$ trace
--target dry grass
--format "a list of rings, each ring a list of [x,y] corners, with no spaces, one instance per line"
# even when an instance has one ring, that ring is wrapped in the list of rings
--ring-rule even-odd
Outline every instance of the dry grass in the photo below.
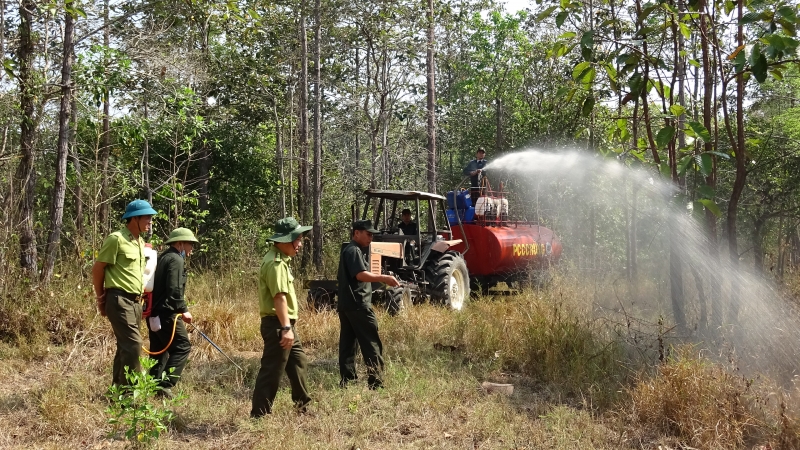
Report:
[[[385,391],[371,392],[362,384],[343,390],[339,389],[337,364],[338,320],[333,312],[303,312],[298,330],[311,362],[308,381],[316,402],[310,415],[299,416],[293,411],[288,390],[279,391],[274,415],[258,421],[248,419],[252,389],[258,368],[261,348],[254,269],[191,277],[187,297],[197,324],[245,369],[240,372],[194,333],[190,333],[195,348],[178,388],[188,396],[168,434],[154,443],[153,448],[562,448],[652,448],[659,443],[682,443],[708,448],[731,448],[760,441],[790,448],[797,442],[791,403],[756,393],[755,385],[744,385],[713,364],[687,355],[663,365],[654,372],[641,371],[633,386],[626,390],[630,377],[618,361],[625,353],[596,320],[590,319],[582,291],[564,284],[515,296],[478,299],[459,314],[428,305],[413,306],[400,318],[378,313],[387,362]],[[114,343],[108,321],[94,314],[78,279],[52,287],[55,295],[31,298],[31,305],[4,312],[5,317],[31,317],[31,322],[6,322],[0,348],[0,448],[126,448],[124,440],[108,438],[105,393],[109,382]],[[479,387],[483,380],[515,384],[514,396],[486,395]],[[48,314],[31,306],[51,297],[61,328],[46,327]]]

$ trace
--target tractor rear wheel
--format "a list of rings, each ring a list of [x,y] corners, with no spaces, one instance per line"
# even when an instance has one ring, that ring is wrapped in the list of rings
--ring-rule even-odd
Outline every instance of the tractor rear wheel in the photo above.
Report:
[[[466,264],[462,256],[456,253],[445,253],[431,268],[429,274],[431,278],[430,285],[430,294],[433,300],[442,302],[454,310],[461,310],[469,297],[470,293],[469,274]]]
[[[322,311],[328,309],[335,309],[336,303],[336,293],[328,291],[322,288],[317,288],[308,290],[308,306],[317,311]]]
[[[395,316],[401,313],[407,305],[404,296],[404,289],[398,287],[396,288],[388,288],[384,294],[384,298],[386,302],[386,310],[391,316]],[[410,304],[410,297],[409,299],[408,298]]]

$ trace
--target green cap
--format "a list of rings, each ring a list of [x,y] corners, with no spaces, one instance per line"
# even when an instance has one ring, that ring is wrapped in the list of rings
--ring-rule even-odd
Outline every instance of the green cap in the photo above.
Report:
[[[170,234],[168,240],[164,242],[168,244],[175,242],[198,242],[194,234],[189,228],[175,228]]]
[[[271,241],[281,243],[287,243],[292,242],[298,238],[298,237],[312,228],[311,226],[301,226],[294,217],[286,217],[277,221],[274,226],[275,234],[267,239]]]
[[[360,220],[353,222],[352,226],[353,230],[362,230],[367,231],[373,234],[381,233],[375,229],[374,230],[371,220]]]

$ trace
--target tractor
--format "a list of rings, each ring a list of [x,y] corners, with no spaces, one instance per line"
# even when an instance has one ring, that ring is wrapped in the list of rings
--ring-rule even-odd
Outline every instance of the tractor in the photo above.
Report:
[[[388,288],[378,283],[373,286],[373,302],[384,304],[390,314],[397,313],[403,306],[427,300],[448,306],[454,310],[461,310],[473,291],[488,295],[488,290],[501,282],[522,285],[533,269],[543,269],[559,259],[562,249],[560,241],[553,231],[535,222],[515,219],[509,215],[508,201],[501,185],[500,191],[492,191],[485,179],[474,207],[468,190],[456,189],[447,193],[447,197],[427,192],[371,189],[365,191],[366,203],[361,219],[371,219],[380,233],[375,235],[368,253],[368,268],[374,274],[392,274],[402,283],[400,288]],[[305,285],[309,293],[309,303],[317,307],[325,307],[334,305],[337,292],[337,280],[308,280]],[[416,234],[405,235],[400,228],[400,213],[404,207],[411,209],[418,224]],[[353,218],[358,217],[354,207]]]
[[[446,305],[455,310],[461,310],[470,294],[469,273],[463,255],[453,248],[462,241],[452,239],[453,233],[446,217],[445,196],[418,191],[384,190],[371,189],[365,191],[366,202],[361,219],[371,219],[380,233],[375,235],[368,252],[368,268],[374,274],[392,274],[402,283],[400,288],[388,288],[378,283],[373,286],[373,302],[384,304],[390,314],[396,314],[405,304],[422,301],[426,298],[435,303]],[[338,289],[336,280],[310,280],[305,283],[309,293],[309,303],[319,308],[334,305]],[[400,214],[403,208],[411,209],[417,222],[417,234],[405,235],[400,228]]]

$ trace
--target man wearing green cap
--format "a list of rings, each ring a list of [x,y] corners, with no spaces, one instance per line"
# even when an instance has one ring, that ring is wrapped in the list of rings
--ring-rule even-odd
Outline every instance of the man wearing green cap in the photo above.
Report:
[[[103,316],[107,316],[117,341],[117,348],[114,359],[112,381],[116,385],[128,384],[125,375],[125,367],[133,371],[141,371],[139,360],[141,354],[142,340],[139,330],[142,315],[143,271],[145,266],[143,233],[149,232],[152,225],[152,217],[157,213],[146,200],[135,200],[128,204],[122,219],[126,221],[125,227],[110,234],[103,243],[92,269],[94,291],[96,295],[98,311]]]
[[[369,271],[366,258],[374,234],[380,231],[373,229],[371,220],[361,220],[353,223],[353,233],[352,240],[341,252],[337,278],[338,284],[338,297],[337,310],[340,322],[339,362],[341,379],[340,384],[343,388],[357,379],[355,360],[357,350],[360,345],[368,376],[368,385],[371,390],[382,387],[381,374],[383,370],[382,345],[378,332],[378,322],[371,305],[372,289],[371,282],[381,282],[393,287],[399,285],[398,279],[389,275],[375,275]]]
[[[260,330],[264,343],[264,348],[252,398],[251,418],[258,418],[272,413],[272,406],[278,390],[282,374],[285,370],[290,382],[292,400],[299,411],[303,411],[311,401],[306,385],[306,372],[307,360],[301,344],[293,326],[298,318],[298,305],[289,264],[292,257],[296,255],[302,246],[302,234],[310,230],[311,226],[302,226],[292,217],[287,217],[275,223],[275,233],[269,239],[273,244],[262,261],[258,281],[261,322]]]
[[[177,383],[188,360],[191,346],[184,322],[191,323],[192,318],[184,298],[186,280],[185,257],[192,254],[194,244],[198,242],[192,231],[186,228],[176,228],[170,234],[168,239],[165,243],[171,245],[159,256],[154,278],[152,311],[148,321],[150,348],[150,353],[159,353],[150,357],[156,361],[149,374],[160,380],[159,384],[161,388],[160,394],[169,398],[173,396],[171,389]]]

